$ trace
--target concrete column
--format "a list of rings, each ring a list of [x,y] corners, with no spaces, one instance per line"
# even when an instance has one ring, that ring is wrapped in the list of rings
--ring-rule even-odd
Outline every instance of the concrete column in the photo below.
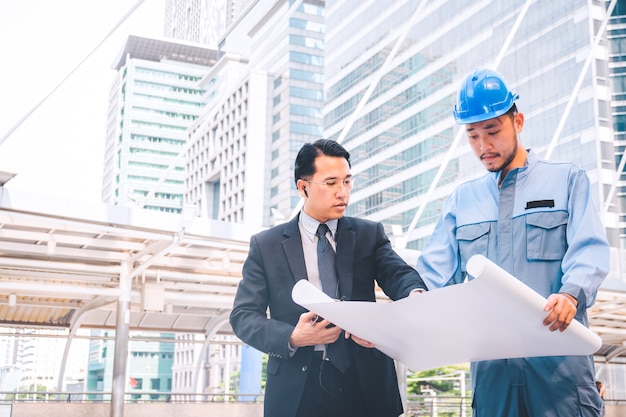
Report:
[[[112,382],[111,406],[110,417],[123,417],[125,391],[127,379],[127,364],[130,314],[130,303],[132,284],[132,278],[129,273],[130,271],[130,265],[126,261],[121,264],[120,283],[120,295],[118,299],[116,322],[115,347]]]
[[[262,378],[262,356],[261,352],[245,344],[241,346],[241,366],[240,371],[239,394],[259,394],[262,390],[261,386]],[[240,395],[237,401],[244,402],[255,402],[259,399],[255,396],[249,395],[250,396]]]

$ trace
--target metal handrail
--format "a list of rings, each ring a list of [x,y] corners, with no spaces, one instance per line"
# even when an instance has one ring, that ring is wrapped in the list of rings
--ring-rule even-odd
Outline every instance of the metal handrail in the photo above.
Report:
[[[125,402],[131,403],[142,402],[200,403],[213,402],[233,402],[250,403],[263,401],[263,393],[189,393],[165,391],[145,390],[138,390],[134,389],[125,393]],[[49,403],[54,402],[99,403],[111,403],[112,391],[22,391],[0,391],[0,403],[33,402]]]

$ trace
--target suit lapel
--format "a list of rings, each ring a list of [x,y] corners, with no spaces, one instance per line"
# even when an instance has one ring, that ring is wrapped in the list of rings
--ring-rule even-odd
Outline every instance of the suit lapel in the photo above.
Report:
[[[282,246],[295,282],[302,279],[308,279],[302,245],[302,242],[298,224],[299,215],[296,216],[286,224],[283,233],[286,239],[282,241]]]
[[[355,249],[355,233],[352,229],[352,224],[349,218],[341,218],[338,222],[336,239],[337,265],[337,273],[339,281],[340,296],[344,299],[350,300],[352,296],[353,272],[353,268]]]

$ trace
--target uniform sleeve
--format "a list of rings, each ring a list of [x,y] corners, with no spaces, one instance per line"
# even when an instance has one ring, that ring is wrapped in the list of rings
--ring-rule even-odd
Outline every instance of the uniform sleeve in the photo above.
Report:
[[[589,180],[587,174],[581,170],[575,170],[570,177],[568,209],[570,215],[567,230],[567,239],[568,247],[562,262],[563,277],[560,292],[566,292],[576,297],[580,304],[590,307],[594,303],[598,288],[608,273],[610,265],[610,249],[606,236],[606,232],[598,211],[593,202]]]
[[[453,192],[445,201],[443,206],[441,215],[430,238],[418,258],[416,268],[430,290],[436,289],[448,285],[462,282],[464,277],[461,276],[459,251],[456,236],[456,210],[457,192]]]

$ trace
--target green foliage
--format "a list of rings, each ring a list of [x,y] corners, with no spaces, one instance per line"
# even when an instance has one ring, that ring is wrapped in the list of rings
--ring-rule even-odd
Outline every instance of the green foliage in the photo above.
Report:
[[[262,369],[261,388],[263,393],[265,392],[267,373],[266,371],[268,359],[268,354],[264,353],[262,355]]]
[[[25,391],[29,391],[32,393],[26,394],[18,394],[18,399],[32,399],[34,398],[38,400],[45,400],[46,398],[47,387],[44,385],[39,385],[30,384],[27,389],[22,389]],[[41,394],[33,394],[34,391],[39,392],[37,393],[41,392]]]
[[[230,382],[231,392],[238,392],[238,388],[239,386],[241,373],[240,369],[238,370],[230,373]]]
[[[410,373],[407,376],[407,390],[409,394],[421,395],[427,390],[433,390],[440,394],[455,396],[468,396],[470,393],[469,364],[464,364],[460,365],[451,366]],[[461,393],[461,378],[465,378],[465,385],[466,389],[464,393]]]

